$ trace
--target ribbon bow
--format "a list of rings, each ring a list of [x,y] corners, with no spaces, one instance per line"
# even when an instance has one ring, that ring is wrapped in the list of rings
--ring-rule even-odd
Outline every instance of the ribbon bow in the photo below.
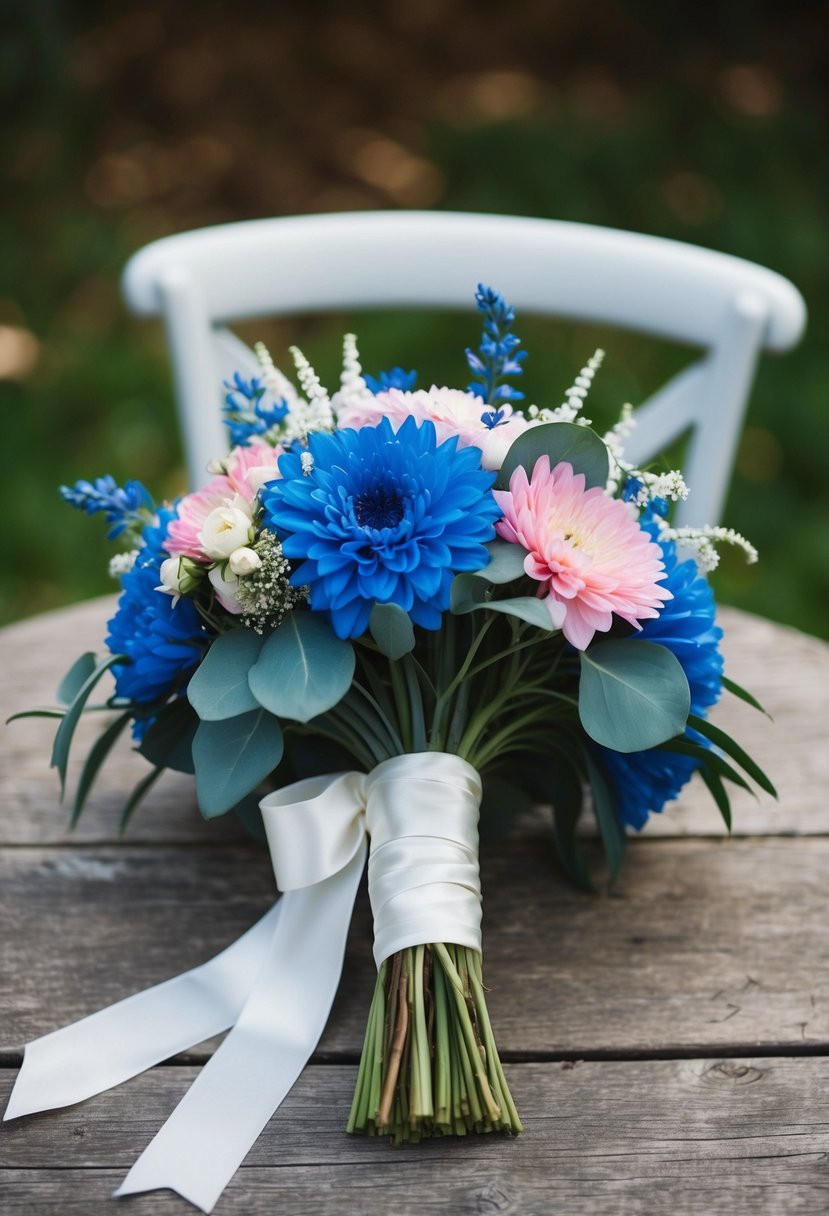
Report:
[[[208,1214],[249,1150],[304,1068],[323,1032],[340,979],[349,924],[370,834],[369,888],[375,920],[375,962],[411,945],[443,941],[480,948],[480,892],[477,856],[477,819],[482,787],[477,773],[462,759],[442,753],[416,753],[389,759],[367,775],[354,772],[303,780],[269,795],[260,803],[278,887],[285,892],[264,917],[232,945],[202,965],[29,1043],[4,1119],[69,1105],[105,1090],[230,1027],[230,1032],[117,1190],[116,1196],[169,1187]]]

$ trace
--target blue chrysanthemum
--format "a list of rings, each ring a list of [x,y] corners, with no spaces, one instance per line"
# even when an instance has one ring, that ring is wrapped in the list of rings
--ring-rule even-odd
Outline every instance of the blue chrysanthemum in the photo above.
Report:
[[[279,458],[282,479],[269,483],[262,492],[265,523],[279,534],[286,557],[303,560],[290,577],[295,586],[309,585],[311,609],[328,611],[334,631],[342,638],[359,636],[366,631],[373,604],[396,604],[418,625],[436,631],[449,602],[453,573],[480,569],[489,560],[484,544],[494,538],[494,522],[501,514],[490,491],[495,475],[481,469],[479,449],[472,447],[458,450],[456,437],[438,444],[433,423],[408,418],[396,433],[386,418],[378,426],[308,436],[313,469],[303,474],[300,455],[290,453]]]
[[[716,608],[711,588],[692,560],[679,562],[674,542],[660,540],[658,527],[652,519],[644,518],[641,525],[661,546],[667,575],[662,584],[672,592],[674,598],[665,604],[658,618],[644,621],[641,630],[632,637],[666,646],[677,657],[688,679],[691,697],[691,713],[701,717],[719,699],[722,686],[723,661],[718,647],[723,632],[715,623]],[[700,764],[693,756],[656,749],[624,754],[601,747],[597,749],[604,767],[614,787],[618,814],[623,823],[638,829],[644,826],[650,812],[660,812],[668,802],[675,799]],[[688,737],[707,747],[707,740],[695,732],[687,731]]]
[[[163,508],[158,511],[158,522],[144,528],[142,546],[132,569],[122,577],[122,590],[116,614],[108,624],[109,632],[106,643],[111,653],[126,655],[132,662],[113,666],[117,696],[142,704],[158,701],[184,686],[183,678],[199,663],[210,637],[192,602],[182,597],[174,606],[171,596],[156,589],[160,584],[159,565],[169,556],[162,548],[170,521],[175,518],[175,510]],[[140,719],[136,724],[138,738],[147,723]]]

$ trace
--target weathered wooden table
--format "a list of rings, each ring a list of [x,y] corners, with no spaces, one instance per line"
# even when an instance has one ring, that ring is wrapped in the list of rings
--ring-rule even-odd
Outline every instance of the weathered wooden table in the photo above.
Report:
[[[482,847],[485,965],[493,1021],[527,1133],[512,1141],[489,1137],[395,1149],[343,1133],[373,976],[368,902],[360,898],[340,993],[319,1051],[219,1202],[216,1213],[436,1213],[607,1214],[822,1213],[829,1211],[829,742],[826,730],[829,646],[737,611],[723,610],[729,672],[768,705],[776,726],[730,697],[716,714],[765,765],[780,789],[780,803],[735,796],[735,835],[728,840],[704,790],[696,788],[633,842],[622,877],[610,896],[590,897],[571,889],[557,871],[542,816],[507,841]],[[77,831],[69,836],[48,763],[51,722],[22,721],[4,731],[0,831],[0,1083],[4,1105],[26,1041],[207,959],[253,922],[274,897],[268,857],[223,821],[201,822],[189,780],[171,775],[158,785],[123,840],[116,835],[117,812],[145,764],[126,747],[106,771]],[[117,1211],[109,1195],[186,1090],[212,1041],[82,1105],[5,1124],[0,1133],[0,1212],[78,1216]],[[110,600],[100,600],[21,623],[0,633],[3,707],[8,711],[53,700],[55,680],[81,648],[100,649]],[[188,1211],[177,1195],[161,1192],[119,1201],[137,1215]],[[76,746],[76,770],[88,730]]]

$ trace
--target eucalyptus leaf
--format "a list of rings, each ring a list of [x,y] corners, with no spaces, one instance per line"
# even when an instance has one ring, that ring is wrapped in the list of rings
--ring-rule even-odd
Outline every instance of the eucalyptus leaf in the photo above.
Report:
[[[84,652],[72,665],[60,681],[56,695],[59,704],[68,706],[72,703],[86,681],[95,671],[97,664],[97,658],[94,652]]]
[[[192,748],[199,806],[205,818],[211,818],[225,813],[245,798],[278,766],[283,754],[283,733],[279,721],[264,709],[259,709],[222,722],[201,722],[196,732]]]
[[[605,486],[608,478],[609,464],[606,446],[598,434],[589,427],[563,422],[558,422],[531,427],[516,439],[507,452],[496,482],[496,488],[504,490],[509,488],[510,477],[517,467],[522,466],[530,479],[537,460],[544,455],[549,457],[551,469],[563,461],[569,462],[575,473],[584,474],[587,487]]]
[[[495,540],[485,546],[490,556],[490,562],[474,574],[492,584],[503,584],[519,578],[525,574],[524,562],[528,552],[522,546],[501,540]]]
[[[355,668],[355,654],[350,642],[337,638],[328,624],[319,617],[309,612],[293,611],[267,639],[256,662],[249,672],[250,688],[259,705],[279,717],[304,723],[334,707],[344,697],[351,685]]]
[[[655,747],[684,731],[690,709],[690,692],[686,676],[676,656],[664,646],[634,639],[623,639],[602,642],[580,653],[581,673],[579,688],[579,716],[586,733],[597,742],[618,752],[631,753]]]
[[[375,604],[371,612],[369,623],[369,630],[373,639],[383,654],[394,662],[415,648],[415,638],[412,623],[407,613],[395,604]]]
[[[258,708],[258,703],[249,686],[248,673],[259,657],[265,639],[253,630],[240,625],[215,639],[188,684],[187,697],[200,718],[205,721],[217,721],[231,718]]]
[[[553,632],[552,620],[543,600],[531,596],[515,597],[499,600],[489,599],[489,585],[480,574],[458,574],[452,582],[450,605],[451,611],[456,615],[463,615],[479,609],[485,609],[517,617],[547,632]]]
[[[137,750],[153,765],[188,774],[194,773],[192,747],[199,720],[191,705],[182,697],[162,707],[147,730]]]

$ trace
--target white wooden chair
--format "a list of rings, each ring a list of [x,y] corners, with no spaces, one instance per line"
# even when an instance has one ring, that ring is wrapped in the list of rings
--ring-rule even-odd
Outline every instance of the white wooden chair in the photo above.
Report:
[[[691,441],[684,472],[693,492],[677,513],[680,524],[717,523],[721,512],[756,363],[761,350],[784,351],[798,342],[807,316],[802,297],[788,280],[760,266],[716,252],[655,237],[553,220],[445,212],[397,211],[316,215],[242,222],[174,235],[146,246],[129,261],[122,281],[126,299],[136,313],[163,316],[167,328],[192,486],[204,484],[207,461],[228,447],[221,416],[222,380],[238,369],[250,374],[257,367],[252,353],[226,326],[239,319],[330,310],[409,306],[469,309],[477,282],[494,285],[519,311],[605,324],[681,341],[705,352],[639,408],[639,423],[627,447],[627,456],[640,465],[691,427]]]

